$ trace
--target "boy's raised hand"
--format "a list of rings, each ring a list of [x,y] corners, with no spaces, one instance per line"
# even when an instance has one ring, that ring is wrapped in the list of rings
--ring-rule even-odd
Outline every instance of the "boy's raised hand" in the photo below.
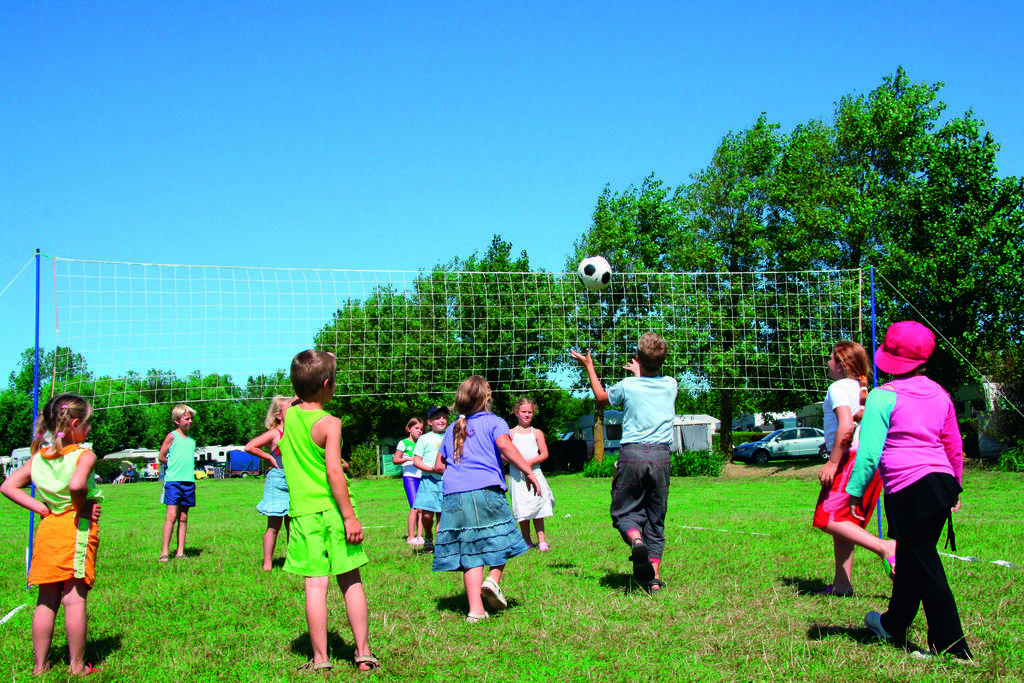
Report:
[[[569,350],[571,356],[576,360],[585,366],[593,366],[593,361],[589,347],[588,349],[587,347],[585,355],[573,349]]]
[[[639,377],[641,374],[641,369],[637,358],[635,357],[629,361],[623,368],[628,371],[632,373],[635,377]]]

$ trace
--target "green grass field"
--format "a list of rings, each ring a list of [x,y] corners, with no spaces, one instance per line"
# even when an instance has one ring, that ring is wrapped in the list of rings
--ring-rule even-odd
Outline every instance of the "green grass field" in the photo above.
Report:
[[[854,564],[855,599],[823,598],[810,594],[831,578],[831,540],[809,526],[817,488],[815,467],[728,466],[722,479],[673,479],[664,574],[669,591],[655,599],[630,588],[627,550],[608,523],[609,480],[549,475],[558,502],[548,526],[552,550],[512,560],[502,584],[512,608],[476,626],[463,622],[467,607],[460,574],[430,572],[430,555],[413,555],[404,542],[405,500],[400,480],[357,481],[353,485],[371,564],[362,572],[370,604],[371,646],[383,664],[376,678],[399,680],[894,680],[912,676],[924,680],[1019,680],[1024,678],[1024,530],[1022,475],[967,471],[963,510],[955,517],[959,555],[979,557],[983,562],[944,561],[978,666],[911,661],[902,649],[876,641],[861,623],[866,610],[885,608],[890,585],[879,560],[860,550]],[[293,671],[311,655],[304,621],[302,580],[279,569],[262,573],[260,543],[265,520],[253,509],[262,492],[262,480],[199,481],[197,509],[191,514],[187,560],[156,564],[163,513],[156,482],[105,487],[97,586],[90,594],[89,660],[103,668],[92,680],[158,681],[275,680],[322,678]],[[4,500],[0,508],[0,617],[28,601],[29,605],[0,625],[0,677],[21,680],[32,675],[30,623],[34,594],[23,586],[28,513]],[[340,592],[332,585],[330,645],[336,665],[332,678],[362,678],[351,665],[352,646]],[[61,616],[51,655],[54,669],[39,680],[65,680],[69,671]],[[917,643],[925,642],[923,614],[908,635]],[[994,565],[995,560],[1011,561],[1017,568]]]

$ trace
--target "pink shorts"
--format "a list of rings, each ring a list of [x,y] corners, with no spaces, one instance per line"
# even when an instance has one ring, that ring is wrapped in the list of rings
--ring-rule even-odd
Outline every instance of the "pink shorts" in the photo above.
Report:
[[[849,495],[846,490],[855,460],[855,451],[851,451],[840,463],[835,477],[830,487],[822,486],[814,513],[812,525],[816,528],[823,528],[831,522],[851,522],[865,529],[883,488],[880,474],[876,471],[866,487],[862,498],[863,502],[862,514],[865,518],[859,521],[849,513]]]

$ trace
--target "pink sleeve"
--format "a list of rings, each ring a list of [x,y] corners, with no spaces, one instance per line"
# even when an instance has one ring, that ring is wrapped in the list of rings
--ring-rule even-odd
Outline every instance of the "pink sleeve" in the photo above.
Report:
[[[963,452],[963,441],[956,418],[954,406],[949,401],[945,421],[940,438],[947,456],[950,462],[957,480],[962,486]]]

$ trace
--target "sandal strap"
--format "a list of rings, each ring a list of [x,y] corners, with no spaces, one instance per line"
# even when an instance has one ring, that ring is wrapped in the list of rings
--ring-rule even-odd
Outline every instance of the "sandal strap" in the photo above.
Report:
[[[354,657],[354,661],[357,667],[362,664],[366,664],[370,665],[370,670],[376,669],[380,667],[380,662],[372,653],[368,655],[358,655]]]

